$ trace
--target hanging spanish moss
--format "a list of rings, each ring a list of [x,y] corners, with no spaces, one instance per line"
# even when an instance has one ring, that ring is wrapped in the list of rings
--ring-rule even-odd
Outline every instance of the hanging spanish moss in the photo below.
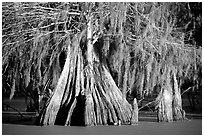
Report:
[[[36,2],[33,3],[26,2],[2,3],[2,45],[3,91],[9,90],[11,100],[15,95],[15,93],[20,92],[25,95],[29,107],[33,107],[40,114],[36,123],[40,125],[80,125],[87,126],[113,124],[121,123],[124,124],[138,124],[138,99],[156,95],[155,102],[155,107],[158,113],[158,121],[173,121],[186,119],[185,112],[182,107],[182,101],[181,97],[182,91],[181,87],[186,79],[191,79],[196,86],[201,85],[202,51],[201,45],[192,38],[196,25],[193,29],[188,30],[189,26],[201,18],[199,14],[196,20],[183,23],[178,18],[185,8],[186,15],[193,16],[191,9],[188,9],[190,3],[156,3],[112,2],[114,3],[90,2],[83,3],[73,2],[42,3]],[[40,105],[42,98],[47,98],[41,109]]]

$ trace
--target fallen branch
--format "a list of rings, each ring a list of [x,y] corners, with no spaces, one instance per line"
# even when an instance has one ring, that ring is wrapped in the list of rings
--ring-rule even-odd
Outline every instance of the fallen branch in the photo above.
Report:
[[[197,85],[193,86],[192,86],[182,92],[184,93],[180,94],[182,95],[186,92],[187,92],[191,89],[195,87]]]
[[[155,101],[152,101],[139,108],[138,111],[139,111],[145,107],[148,106],[153,103],[157,101],[158,100],[153,100]]]

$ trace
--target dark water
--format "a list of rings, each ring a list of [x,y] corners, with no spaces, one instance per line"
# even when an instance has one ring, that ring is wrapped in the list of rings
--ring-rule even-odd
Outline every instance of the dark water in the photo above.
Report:
[[[156,113],[150,112],[152,113],[146,112],[139,112],[139,121],[138,125],[132,126],[128,125],[116,126],[103,126],[85,127],[81,127],[73,126],[69,127],[59,126],[45,126],[47,127],[34,126],[33,124],[36,118],[31,116],[23,117],[23,119],[16,115],[15,116],[2,113],[2,123],[3,121],[2,128],[2,134],[5,135],[200,135],[202,134],[202,109],[198,109],[201,110],[198,114],[195,114],[187,113],[187,117],[192,120],[188,121],[182,121],[170,123],[160,123],[156,122]],[[18,99],[18,98],[11,101],[7,99],[4,100],[4,102],[14,107],[20,111],[22,112],[26,109],[24,100],[22,99]],[[7,110],[10,111],[14,111],[11,109]]]
[[[58,135],[67,135],[65,134],[74,135],[201,135],[202,133],[202,120],[200,119],[193,119],[195,120],[186,121],[182,121],[170,123],[145,122],[143,121],[138,123],[140,124],[133,126],[128,125],[116,126],[101,126],[85,127],[67,126],[69,127],[61,126],[47,126],[43,127],[30,125],[6,124],[2,124],[2,134],[5,135]]]

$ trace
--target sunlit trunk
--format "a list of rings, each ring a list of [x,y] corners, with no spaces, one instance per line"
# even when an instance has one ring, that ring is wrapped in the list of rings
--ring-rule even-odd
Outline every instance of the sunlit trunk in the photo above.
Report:
[[[177,80],[176,75],[177,74],[173,73],[173,88],[174,92],[173,101],[173,118],[176,122],[178,120],[182,120],[186,119],[185,114],[185,112],[182,108],[182,104],[181,93],[180,89],[178,85],[178,81]]]
[[[86,97],[85,104],[85,125],[88,126],[105,124],[122,123],[128,123],[130,122],[131,112],[131,106],[124,97],[123,97],[121,92],[116,85],[115,82],[107,69],[103,63],[107,63],[105,62],[99,62],[99,60],[96,56],[94,50],[94,46],[92,43],[92,28],[91,23],[92,17],[89,17],[89,19],[87,31],[87,37],[88,41],[87,48],[87,55],[88,65],[86,69],[85,70],[86,80],[87,86],[86,84],[85,88],[87,92],[85,95]]]
[[[171,74],[170,72],[168,77],[167,75],[166,83],[162,88],[157,98],[158,103],[156,107],[158,112],[158,121],[161,122],[170,122],[179,120],[183,120],[187,118],[185,116],[185,112],[182,108],[182,101],[180,92],[180,88],[179,88],[177,79],[176,78],[176,74],[172,69]]]
[[[139,124],[138,123],[138,107],[137,100],[135,97],[132,104],[133,111],[132,109],[131,123],[131,125]]]
[[[158,122],[169,122],[173,121],[172,108],[172,92],[171,90],[163,89],[162,90],[158,97],[161,98],[158,100],[160,100],[157,107],[159,108],[157,108],[158,114],[157,114],[158,116]]]
[[[77,42],[71,46],[68,46],[68,49],[66,61],[63,70],[59,79],[53,95],[47,105],[43,110],[40,115],[37,122],[41,125],[72,125],[91,126],[95,125],[118,124],[130,124],[131,118],[134,120],[133,124],[137,123],[134,119],[136,111],[132,112],[132,108],[115,83],[110,73],[105,66],[104,62],[100,62],[94,51],[94,45],[92,39],[92,16],[88,16],[87,33],[87,63],[84,67],[83,58]]]

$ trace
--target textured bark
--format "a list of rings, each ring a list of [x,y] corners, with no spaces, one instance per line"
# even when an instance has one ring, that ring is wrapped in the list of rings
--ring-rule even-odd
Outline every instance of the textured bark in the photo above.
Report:
[[[171,90],[163,89],[162,90],[159,95],[158,94],[157,100],[159,100],[159,103],[158,103],[156,108],[158,109],[158,122],[171,122],[173,121],[172,108],[172,100],[173,102],[172,94]]]
[[[52,125],[56,124],[61,125],[70,125],[71,123],[72,114],[77,104],[77,100],[76,97],[78,97],[82,87],[80,85],[81,80],[81,76],[82,66],[83,68],[82,62],[83,62],[81,53],[77,42],[73,42],[73,46],[68,45],[68,49],[66,61],[64,65],[64,67],[59,79],[56,87],[50,101],[48,101],[48,103],[42,111],[38,119],[37,123],[40,125]]]
[[[127,101],[125,97],[123,97],[122,93],[116,85],[110,73],[102,62],[99,62],[99,60],[95,54],[93,45],[92,41],[91,16],[87,26],[87,60],[87,64],[84,68],[83,63],[83,59],[81,51],[79,48],[79,43],[77,43],[75,39],[73,45],[69,47],[65,64],[57,85],[54,91],[54,93],[51,99],[46,107],[42,112],[39,118],[39,125],[53,125],[55,124],[60,125],[83,125],[88,126],[99,125],[103,125],[115,123],[127,124],[130,123],[132,112],[132,107]]]
[[[138,99],[134,98],[132,106],[133,110],[132,109],[131,123],[133,125],[138,124],[138,107],[137,100]]]
[[[165,86],[161,89],[161,91],[156,100],[157,100],[158,104],[157,104],[156,108],[158,108],[158,121],[161,122],[170,122],[179,120],[183,120],[187,118],[185,116],[185,112],[182,108],[182,101],[180,92],[180,88],[179,88],[177,79],[176,78],[176,73],[173,71],[172,70],[170,74],[169,72],[169,76],[171,76],[171,78],[167,77]]]
[[[173,118],[176,122],[178,120],[182,120],[186,119],[185,114],[185,112],[182,108],[182,102],[180,90],[179,85],[178,87],[178,82],[176,78],[176,74],[174,72],[173,74],[173,88],[174,92],[173,103]]]
[[[130,122],[131,112],[132,109],[131,106],[124,97],[123,97],[121,92],[116,85],[110,73],[107,69],[104,64],[100,63],[96,56],[94,51],[92,50],[94,49],[92,41],[92,28],[91,24],[92,18],[90,14],[88,23],[87,34],[88,43],[87,46],[87,55],[88,65],[85,69],[85,78],[86,76],[85,83],[86,83],[85,90],[86,91],[85,96],[85,124],[86,126],[90,126],[104,124],[118,123],[118,121],[121,121],[122,123],[126,123]]]
[[[94,80],[93,89],[91,86],[91,80],[88,80],[89,78],[90,79],[89,75],[90,71],[85,71],[87,77],[87,83],[88,83],[86,89],[88,94],[86,95],[85,112],[85,125],[88,126],[117,123],[118,123],[120,120],[122,124],[126,124],[130,123],[131,116],[132,110],[131,106],[123,96],[121,91],[119,90],[111,76],[109,72],[104,65],[95,64],[93,65],[94,69],[93,70]]]
[[[40,120],[40,124],[43,125],[54,125],[57,114],[59,110],[61,101],[64,94],[65,87],[67,82],[68,72],[69,74],[69,69],[64,69],[63,69],[62,73],[58,81],[58,83],[53,95],[48,106],[47,105],[46,112],[45,110],[43,115],[42,113],[42,119]],[[69,68],[70,66],[70,62],[69,57],[70,59],[70,56],[69,52],[65,63],[65,64],[64,68]],[[70,50],[67,51],[70,52]]]

